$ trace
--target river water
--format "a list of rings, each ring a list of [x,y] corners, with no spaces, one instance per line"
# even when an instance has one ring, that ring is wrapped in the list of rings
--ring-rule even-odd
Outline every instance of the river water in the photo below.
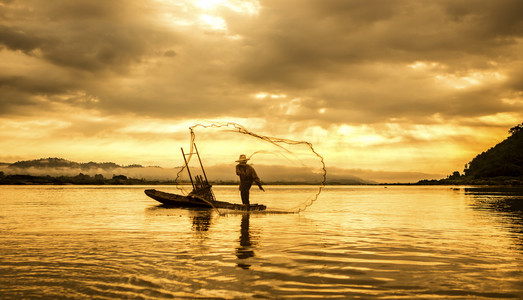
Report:
[[[315,203],[299,214],[241,214],[161,207],[142,192],[147,187],[129,186],[0,186],[0,299],[38,298],[154,299],[207,298],[241,299],[365,298],[523,298],[523,198],[521,190],[465,187],[373,186],[328,186]],[[306,186],[266,186],[266,194],[252,189],[252,201],[266,204],[271,208],[286,208],[306,202],[317,188]],[[239,202],[239,193],[234,186],[215,186],[214,190],[219,200]],[[175,191],[174,186],[153,187],[165,191]]]

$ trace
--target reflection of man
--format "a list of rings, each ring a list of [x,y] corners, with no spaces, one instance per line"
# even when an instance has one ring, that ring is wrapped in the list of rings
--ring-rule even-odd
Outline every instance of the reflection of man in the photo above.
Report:
[[[254,251],[252,250],[253,242],[251,242],[251,238],[249,228],[249,224],[250,214],[243,214],[241,222],[240,245],[237,249],[237,254],[236,254],[239,259],[246,259],[254,256]],[[238,263],[237,265],[243,269],[249,269],[251,264],[244,263]]]
[[[260,190],[264,191],[263,186],[262,188],[261,182],[256,173],[254,169],[251,165],[247,165],[248,160],[243,153],[236,162],[240,162],[236,167],[236,173],[240,178],[240,184],[239,188],[241,195],[242,203],[247,206],[251,205],[250,204],[249,199],[249,192],[253,182],[257,184]]]

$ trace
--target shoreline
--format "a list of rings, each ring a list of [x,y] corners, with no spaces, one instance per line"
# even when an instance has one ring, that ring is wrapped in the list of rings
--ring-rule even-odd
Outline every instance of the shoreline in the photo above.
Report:
[[[49,175],[43,176],[26,175],[26,174],[5,175],[0,173],[0,185],[94,185],[98,186],[111,185],[190,185],[190,182],[183,181],[179,183],[172,180],[149,180],[145,179],[129,178],[123,175],[115,175],[111,178],[104,178],[102,175],[93,177],[88,175],[80,174],[76,176],[64,176],[54,177]],[[356,182],[348,180],[325,182],[324,186],[339,186],[343,185],[362,186],[432,186],[436,185],[449,186],[461,186],[465,185],[484,186],[523,186],[523,177],[495,177],[491,178],[483,178],[471,179],[467,178],[459,179],[442,179],[438,180],[434,179],[430,180],[425,179],[417,182],[406,183],[402,182],[375,183],[367,182]],[[299,182],[277,181],[263,182],[264,185],[307,185],[316,186],[323,184],[320,182]],[[212,180],[208,182],[212,185],[239,185],[238,181]]]

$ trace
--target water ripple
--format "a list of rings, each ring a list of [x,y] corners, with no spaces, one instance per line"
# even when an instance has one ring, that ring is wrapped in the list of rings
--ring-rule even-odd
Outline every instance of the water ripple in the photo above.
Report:
[[[135,195],[136,188],[80,189],[66,187],[41,191],[37,188],[24,190],[24,201],[0,201],[2,237],[0,245],[0,293],[2,299],[39,298],[153,299],[210,298],[220,299],[389,298],[523,298],[523,256],[521,219],[511,200],[504,205],[499,204],[503,199],[496,199],[494,208],[478,193],[471,194],[439,188],[434,190],[419,189],[385,190],[373,187],[344,189],[338,186],[330,195],[328,190],[305,215],[240,215],[216,216],[213,212],[162,208],[147,209],[150,202]],[[18,190],[4,188],[3,195],[20,195]]]

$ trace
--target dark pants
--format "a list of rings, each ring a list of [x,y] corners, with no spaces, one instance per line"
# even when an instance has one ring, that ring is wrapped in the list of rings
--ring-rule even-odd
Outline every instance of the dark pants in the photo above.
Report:
[[[250,205],[249,198],[250,189],[252,185],[252,183],[250,184],[240,184],[240,191],[242,202],[245,205]]]

